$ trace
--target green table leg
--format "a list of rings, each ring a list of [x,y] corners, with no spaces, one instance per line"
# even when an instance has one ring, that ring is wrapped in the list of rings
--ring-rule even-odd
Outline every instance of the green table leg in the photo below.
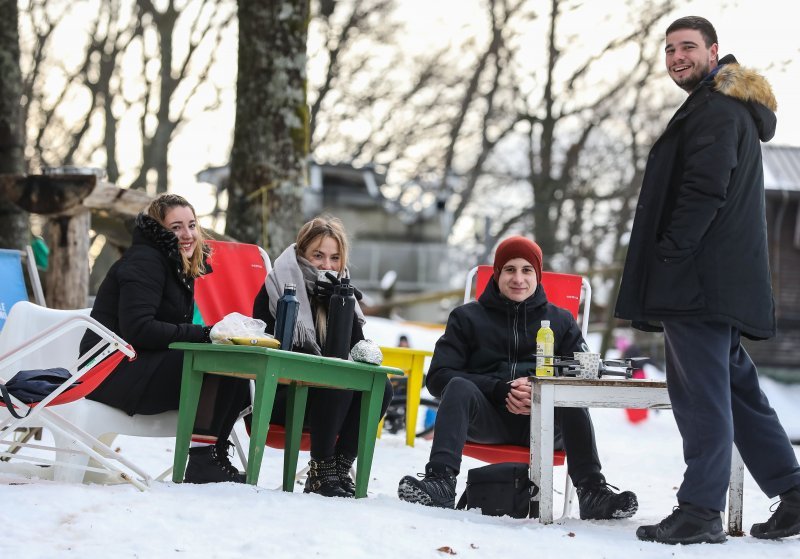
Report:
[[[178,420],[172,478],[174,483],[179,483],[183,481],[186,467],[191,436],[194,426],[203,377],[203,373],[199,371],[193,371],[193,357],[190,352],[184,353]]]
[[[356,478],[356,498],[362,498],[367,496],[367,491],[376,438],[376,433],[384,391],[384,387],[386,380],[386,375],[376,375],[373,378],[371,389],[362,393],[361,400],[359,436]]]
[[[257,484],[265,446],[277,385],[277,378],[273,375],[264,375],[262,379],[257,379],[255,383],[255,392],[253,404],[253,416],[251,426],[251,437],[248,457],[247,474],[247,483],[253,485]]]
[[[293,491],[301,442],[308,391],[308,386],[299,386],[293,382],[288,386],[286,419],[285,424],[286,436],[284,448],[283,490],[289,492]]]

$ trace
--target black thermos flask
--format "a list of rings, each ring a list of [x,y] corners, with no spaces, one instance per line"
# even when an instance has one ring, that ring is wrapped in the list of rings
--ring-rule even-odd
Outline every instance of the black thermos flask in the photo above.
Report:
[[[277,304],[275,330],[274,335],[281,342],[280,349],[290,351],[292,348],[294,330],[299,309],[299,301],[296,296],[296,284],[288,283],[284,285],[284,292]]]
[[[334,290],[330,300],[327,320],[325,345],[322,356],[335,357],[348,360],[350,352],[350,345],[356,302],[353,289],[349,284],[349,278],[341,278],[339,285],[334,286]]]

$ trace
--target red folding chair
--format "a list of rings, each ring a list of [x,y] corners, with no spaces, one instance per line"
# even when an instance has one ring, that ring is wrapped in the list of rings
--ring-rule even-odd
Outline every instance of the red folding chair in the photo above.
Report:
[[[208,262],[213,272],[195,279],[195,302],[205,324],[215,324],[231,312],[238,312],[246,316],[251,316],[255,298],[265,281],[266,276],[271,268],[270,260],[265,251],[256,245],[251,244],[210,240],[205,242],[211,250]]]
[[[269,258],[264,250],[254,244],[219,241],[206,241],[211,249],[209,260],[212,272],[195,280],[195,301],[201,316],[205,324],[214,324],[232,312],[238,312],[246,316],[251,316],[255,298],[262,286],[271,267]],[[270,424],[265,445],[277,449],[283,449],[285,445],[285,429],[284,425]],[[243,449],[234,431],[232,435],[240,459],[246,468],[247,461]],[[310,450],[310,437],[308,432],[304,431],[301,438],[300,450],[306,451]],[[249,414],[251,409],[246,409],[242,416]]]
[[[541,281],[549,302],[569,311],[577,321],[580,311],[582,290],[583,296],[582,331],[584,338],[588,335],[589,313],[591,298],[591,287],[587,279],[577,275],[543,271]],[[463,454],[488,463],[513,462],[523,462],[530,463],[530,446],[486,444],[467,442],[464,448]],[[464,302],[471,300],[472,284],[474,279],[475,285],[475,293],[474,298],[478,298],[488,285],[493,273],[493,267],[489,265],[481,265],[469,271],[466,281]],[[571,481],[567,474],[565,483],[563,517],[567,517],[569,514],[574,491]],[[562,450],[556,450],[554,454],[553,465],[564,465],[566,461],[566,453]]]

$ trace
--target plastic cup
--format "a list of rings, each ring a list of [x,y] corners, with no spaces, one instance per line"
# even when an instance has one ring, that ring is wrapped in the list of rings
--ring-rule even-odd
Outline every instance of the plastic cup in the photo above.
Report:
[[[580,369],[579,378],[592,379],[599,379],[600,353],[586,352],[575,352],[574,355],[575,359],[579,362]]]

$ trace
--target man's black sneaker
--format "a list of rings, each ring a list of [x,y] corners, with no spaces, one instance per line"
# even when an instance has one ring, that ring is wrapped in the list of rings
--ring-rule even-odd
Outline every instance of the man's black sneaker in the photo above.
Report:
[[[771,508],[774,512],[766,522],[753,524],[750,531],[751,536],[761,539],[777,539],[796,535],[800,533],[800,487],[796,487],[780,495],[780,500],[777,504],[777,509]]]
[[[351,497],[355,497],[355,483],[351,475],[352,466],[355,460],[355,457],[351,457],[337,451],[336,458],[336,469],[339,479],[340,485],[345,492]]]
[[[246,483],[246,476],[238,471],[229,461],[227,453],[216,444],[189,448],[189,458],[184,478],[184,482],[198,484],[224,482]]]
[[[636,534],[639,540],[670,544],[724,543],[727,535],[723,532],[721,516],[719,512],[685,503],[674,508],[672,513],[658,524],[640,526],[637,530]]]
[[[453,509],[455,505],[456,476],[450,468],[438,463],[429,463],[426,467],[425,475],[418,474],[422,479],[411,476],[406,476],[401,479],[398,489],[398,497],[405,502],[418,503],[427,506]]]
[[[336,468],[336,460],[334,456],[326,459],[320,460],[310,459],[308,476],[305,483],[304,493],[313,493],[328,497],[354,497],[354,492],[352,495],[342,488]]]
[[[596,520],[629,518],[634,515],[638,508],[638,502],[635,494],[629,490],[617,494],[611,489],[619,489],[606,483],[603,477],[599,475],[599,478],[577,486],[576,490],[579,500],[580,518]]]

